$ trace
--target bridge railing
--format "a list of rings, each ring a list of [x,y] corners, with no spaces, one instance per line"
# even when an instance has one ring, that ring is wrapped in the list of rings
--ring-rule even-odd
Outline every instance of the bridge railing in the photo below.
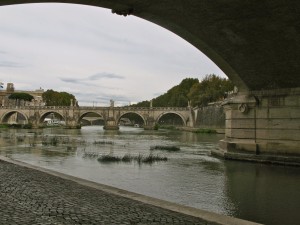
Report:
[[[72,106],[1,106],[2,110],[3,109],[17,110],[16,109],[20,110],[24,109],[29,110],[39,109],[40,110],[55,110],[64,109],[68,110],[72,109],[87,110],[110,110],[108,109],[121,110],[134,111],[138,110],[145,111],[185,111],[189,110],[189,107],[141,107],[129,107],[125,106],[121,107],[104,107],[98,106],[100,107],[88,106],[82,106],[78,107]]]
[[[19,109],[68,109],[73,108],[75,107],[65,106],[1,106],[1,109],[12,109],[10,110]]]

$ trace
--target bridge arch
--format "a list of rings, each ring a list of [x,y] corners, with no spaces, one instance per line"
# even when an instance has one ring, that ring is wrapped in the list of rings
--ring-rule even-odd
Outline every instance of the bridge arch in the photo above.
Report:
[[[180,113],[172,111],[168,112],[164,112],[159,115],[156,120],[156,123],[159,124],[159,121],[164,117],[169,115],[173,115],[171,114],[178,116],[180,119],[181,117],[181,120],[183,124],[183,126],[187,126],[187,122],[183,115],[180,114]]]
[[[9,119],[10,119],[12,115],[18,113],[16,114],[22,115],[22,116],[24,119],[26,124],[28,124],[28,118],[26,114],[21,111],[15,110],[11,110],[13,111],[10,111],[4,114],[1,119],[1,123],[6,124],[7,124]]]
[[[84,111],[86,112],[82,112],[79,117],[77,123],[80,124],[82,119],[86,116],[90,114],[94,114],[98,116],[99,116],[99,121],[101,117],[102,120],[105,120],[103,115],[101,113],[93,111]]]
[[[66,123],[66,118],[58,111],[48,111],[46,112],[45,112],[40,116],[39,121],[40,124],[44,122],[45,118],[51,114],[54,114],[54,116],[57,115],[61,118],[60,119],[64,120]]]
[[[143,125],[147,124],[146,123],[146,121],[144,117],[141,113],[132,111],[127,111],[129,112],[124,112],[120,113],[120,114],[119,118],[118,116],[116,121],[117,123],[118,124],[119,124],[122,117],[123,117],[128,114],[134,114],[141,118],[143,122]]]

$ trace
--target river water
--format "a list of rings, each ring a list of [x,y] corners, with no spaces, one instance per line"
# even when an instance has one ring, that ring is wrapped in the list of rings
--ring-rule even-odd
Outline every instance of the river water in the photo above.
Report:
[[[57,128],[51,128],[34,130],[6,129],[0,129],[0,154],[10,158],[100,183],[185,205],[239,218],[266,224],[300,224],[300,168],[259,164],[235,161],[226,161],[210,156],[210,150],[217,148],[218,142],[223,136],[215,134],[196,134],[189,132],[167,130],[151,131],[146,131],[141,128],[121,127],[120,131],[104,131],[102,126],[91,126],[76,130],[72,130]],[[98,158],[104,155],[120,157],[126,156],[147,156],[150,154],[161,157],[167,157],[168,161],[159,161],[151,163],[144,163],[136,161],[126,162],[98,162]],[[150,150],[150,147],[157,146],[175,146],[180,147],[180,151]]]

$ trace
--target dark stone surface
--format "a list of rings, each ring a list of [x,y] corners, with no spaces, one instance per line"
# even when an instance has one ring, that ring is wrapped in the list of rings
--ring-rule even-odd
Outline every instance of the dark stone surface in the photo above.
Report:
[[[199,108],[201,109],[198,109],[197,119],[196,120],[195,127],[205,128],[214,129],[224,129],[225,127],[225,114],[222,106],[220,105],[210,105],[210,106]]]
[[[0,225],[51,225],[58,224],[63,225],[86,224],[125,224],[178,224],[182,225],[187,224],[207,224],[200,219],[167,210],[122,197],[84,186],[72,181],[67,180],[38,171],[6,162],[0,160]]]

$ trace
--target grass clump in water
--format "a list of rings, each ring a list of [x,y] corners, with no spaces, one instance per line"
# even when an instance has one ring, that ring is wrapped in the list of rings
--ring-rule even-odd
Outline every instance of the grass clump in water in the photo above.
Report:
[[[195,133],[201,133],[212,134],[217,133],[217,131],[213,129],[198,129],[192,132]]]
[[[98,160],[100,162],[120,162],[122,159],[120,157],[111,155],[103,155],[99,157]]]
[[[163,156],[156,155],[150,154],[149,155],[143,158],[142,161],[144,163],[153,163],[159,161],[167,161],[167,157]]]
[[[165,129],[172,130],[176,130],[176,127],[172,125],[159,125],[159,129]]]
[[[179,151],[180,149],[180,147],[174,146],[167,146],[158,145],[154,146],[150,146],[150,150],[159,150],[174,151]]]
[[[114,156],[110,154],[106,155],[104,155],[100,156],[97,160],[100,162],[104,163],[107,162],[107,163],[112,162],[130,162],[134,161],[138,163],[138,164],[147,163],[151,163],[149,164],[159,161],[167,161],[167,157],[163,156],[156,155],[150,154],[148,156],[144,156],[140,154],[136,156],[132,156],[129,154],[127,154],[122,157],[118,156]]]
[[[121,161],[124,162],[130,162],[134,159],[133,158],[130,154],[126,154],[122,157]]]

